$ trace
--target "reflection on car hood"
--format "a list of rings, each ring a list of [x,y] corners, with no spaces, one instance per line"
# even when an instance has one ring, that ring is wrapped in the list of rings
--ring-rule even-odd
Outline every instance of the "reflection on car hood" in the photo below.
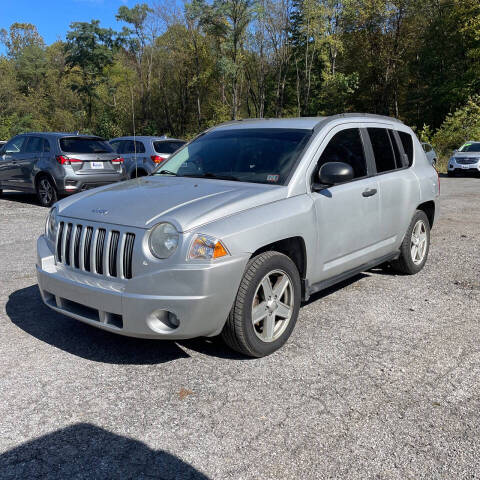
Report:
[[[284,199],[287,195],[287,187],[199,178],[156,176],[150,176],[110,185],[81,193],[61,200],[58,205],[60,215],[78,219],[144,228],[149,228],[163,220],[172,221],[183,232],[203,224],[261,205]]]

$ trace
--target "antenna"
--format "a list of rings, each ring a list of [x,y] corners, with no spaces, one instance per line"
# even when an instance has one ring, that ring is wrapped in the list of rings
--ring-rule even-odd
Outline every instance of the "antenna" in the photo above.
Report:
[[[134,151],[135,171],[135,177],[138,178],[138,168],[137,161],[136,142],[136,138],[135,121],[134,100],[133,93],[133,89],[131,85],[130,84],[131,95],[132,113],[132,117],[134,145]]]

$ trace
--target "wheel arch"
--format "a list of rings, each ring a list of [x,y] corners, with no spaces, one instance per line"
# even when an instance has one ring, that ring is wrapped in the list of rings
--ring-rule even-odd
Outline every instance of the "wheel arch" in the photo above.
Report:
[[[250,258],[252,258],[266,251],[276,251],[289,257],[294,263],[299,271],[302,287],[302,298],[304,297],[305,291],[305,283],[307,268],[307,254],[305,241],[303,237],[299,236],[295,236],[282,239],[265,245],[259,248],[254,252],[252,254]]]
[[[56,181],[54,177],[48,172],[41,170],[35,174],[34,181],[34,188],[36,189],[38,181],[43,177],[46,177],[50,179],[57,190],[58,192],[58,186]]]
[[[422,211],[426,214],[429,221],[430,227],[431,228],[433,227],[435,216],[435,202],[432,200],[423,203],[417,206],[417,210],[421,210]]]

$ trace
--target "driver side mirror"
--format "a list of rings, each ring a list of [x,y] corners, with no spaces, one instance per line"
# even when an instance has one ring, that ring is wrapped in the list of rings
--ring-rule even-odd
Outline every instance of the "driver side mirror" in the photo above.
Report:
[[[325,188],[347,182],[354,178],[354,173],[353,169],[349,164],[342,162],[326,162],[320,169],[318,175],[318,180],[319,184],[314,184],[314,189],[316,190]]]

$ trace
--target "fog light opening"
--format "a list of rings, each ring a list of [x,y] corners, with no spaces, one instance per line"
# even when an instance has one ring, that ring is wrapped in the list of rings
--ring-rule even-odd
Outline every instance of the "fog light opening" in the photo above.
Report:
[[[163,310],[155,310],[149,317],[147,321],[150,328],[155,331],[161,333],[167,333],[177,329],[180,325],[180,321],[177,316],[173,313],[169,311]]]

